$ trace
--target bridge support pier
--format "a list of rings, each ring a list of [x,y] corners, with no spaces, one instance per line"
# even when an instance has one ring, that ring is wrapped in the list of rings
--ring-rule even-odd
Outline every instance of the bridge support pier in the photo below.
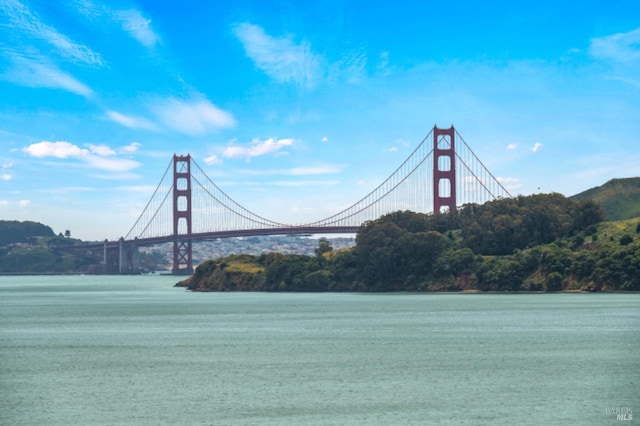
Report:
[[[173,167],[173,234],[174,238],[173,247],[173,264],[172,273],[176,275],[193,274],[192,247],[192,241],[188,236],[192,235],[191,178],[191,160],[190,155],[184,156],[179,156],[174,154]]]
[[[109,240],[105,239],[103,247],[103,251],[102,270],[102,274],[107,274],[108,272],[108,241]]]
[[[190,239],[184,240],[175,239],[173,245],[173,253],[174,259],[173,263],[172,274],[177,275],[189,275],[194,272],[192,264],[192,242]]]
[[[457,208],[456,190],[455,143],[455,130],[453,125],[448,129],[441,129],[434,125],[433,138],[434,146],[433,150],[434,156],[433,179],[434,206],[433,210],[434,214],[439,214],[443,212],[443,208],[447,208],[450,213],[455,213]]]
[[[131,242],[125,244],[124,240],[122,237],[119,241],[119,251],[118,272],[121,274],[136,274],[140,272],[139,259],[138,247]]]

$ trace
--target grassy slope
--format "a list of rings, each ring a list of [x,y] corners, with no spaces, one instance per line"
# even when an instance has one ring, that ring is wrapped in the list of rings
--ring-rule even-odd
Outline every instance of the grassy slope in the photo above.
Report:
[[[601,205],[605,211],[607,219],[613,221],[623,220],[635,217],[640,217],[640,177],[633,177],[635,178],[613,179],[601,186],[592,188],[581,193],[575,195],[569,198],[576,200],[580,200],[591,199]]]

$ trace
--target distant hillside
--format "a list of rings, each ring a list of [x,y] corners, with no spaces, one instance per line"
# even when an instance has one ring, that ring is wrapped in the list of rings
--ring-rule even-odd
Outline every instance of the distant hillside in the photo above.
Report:
[[[46,237],[51,238],[56,236],[50,227],[37,222],[27,221],[22,222],[18,221],[12,221],[0,220],[0,247],[14,243],[36,243],[36,239],[39,237]]]
[[[640,217],[640,177],[632,177],[634,178],[613,179],[601,186],[592,188],[581,193],[575,195],[569,198],[577,201],[589,199],[594,201],[602,206],[605,211],[607,220],[615,221],[628,219],[636,217]]]

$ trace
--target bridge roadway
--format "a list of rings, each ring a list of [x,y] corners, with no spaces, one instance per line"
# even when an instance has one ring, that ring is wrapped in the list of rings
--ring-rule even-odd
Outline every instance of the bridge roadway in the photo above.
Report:
[[[160,244],[169,242],[190,240],[193,242],[219,239],[224,238],[283,235],[287,236],[302,235],[325,234],[356,234],[361,226],[306,226],[301,226],[281,227],[275,228],[253,229],[218,231],[199,233],[172,235],[156,237],[142,238],[130,240],[123,240],[123,244],[132,244],[139,247]],[[121,242],[120,240],[97,243],[82,244],[74,247],[80,249],[96,250],[104,248],[106,243],[107,248],[111,248],[118,247]]]

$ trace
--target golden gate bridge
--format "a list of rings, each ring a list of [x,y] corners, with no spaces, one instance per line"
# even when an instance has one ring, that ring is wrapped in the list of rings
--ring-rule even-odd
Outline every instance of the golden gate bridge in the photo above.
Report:
[[[329,217],[305,224],[293,225],[270,220],[249,210],[235,201],[213,182],[190,155],[174,155],[149,201],[127,234],[117,241],[83,245],[84,249],[102,251],[101,273],[139,273],[138,248],[164,243],[173,243],[173,274],[193,274],[193,242],[223,238],[248,236],[356,233],[362,224],[394,211],[403,210],[437,214],[456,211],[457,207],[469,203],[481,204],[494,199],[511,196],[505,187],[484,165],[453,126],[444,129],[434,126],[404,162],[385,180],[368,194],[347,208]]]

